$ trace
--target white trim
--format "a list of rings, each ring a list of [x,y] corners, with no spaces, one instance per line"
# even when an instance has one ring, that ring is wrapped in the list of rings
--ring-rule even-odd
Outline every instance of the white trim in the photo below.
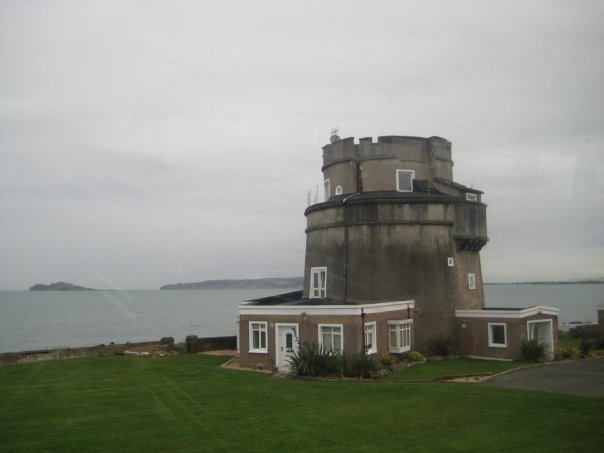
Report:
[[[473,193],[466,193],[465,195],[466,201],[474,202],[478,202],[478,198],[477,194]]]
[[[342,186],[338,185],[337,185],[335,189],[335,195],[341,195],[343,192]]]
[[[396,172],[396,190],[400,192],[413,192],[413,182],[415,178],[415,171],[413,170],[401,169],[397,169]],[[402,174],[400,173],[410,174],[411,176],[410,183],[411,187],[410,190],[403,190],[399,189],[400,184],[399,183],[399,174]]]
[[[309,298],[327,298],[327,286],[326,282],[327,278],[327,267],[323,266],[324,267],[311,267],[310,272]],[[319,274],[319,287],[317,288],[314,286],[315,274]],[[321,282],[321,274],[324,273],[324,277]]]
[[[323,334],[322,329],[325,327],[340,328],[340,350],[335,352],[343,353],[344,349],[344,325],[342,324],[333,324],[325,323],[323,324],[318,324],[318,329],[317,327],[318,335],[318,343],[321,347],[323,345],[323,341],[322,340]]]
[[[254,302],[246,302],[239,305],[239,315],[300,315],[305,312],[308,315],[323,315],[327,316],[332,315],[361,315],[363,312],[367,314],[386,313],[401,310],[410,310],[414,309],[414,301],[396,301],[382,303],[358,305],[353,306],[347,305],[327,305],[323,306],[309,305],[284,305],[262,306],[254,305]]]
[[[299,323],[275,323],[275,365],[278,366],[281,356],[280,352],[279,331],[279,327],[293,327],[297,333],[299,330]],[[300,343],[296,342],[295,349],[297,352],[299,349],[299,344]]]
[[[324,201],[328,201],[331,195],[330,184],[330,180],[329,178],[324,180]]]
[[[475,289],[476,289],[476,277],[474,273],[469,273],[468,276],[468,288],[472,290]]]
[[[375,321],[371,321],[373,322],[368,322],[364,323],[364,331],[363,333],[364,337],[364,341],[365,347],[367,347],[366,340],[367,336],[367,332],[366,331],[367,327],[370,327],[372,331],[372,347],[368,349],[367,350],[367,354],[373,354],[377,353],[377,322]]]
[[[452,257],[448,257],[447,260],[447,265],[450,267],[454,267],[455,263],[454,262],[454,258]]]
[[[388,342],[389,352],[394,353],[399,353],[406,352],[411,350],[412,335],[412,331],[413,319],[408,319],[406,320],[388,320]],[[407,324],[409,327],[409,333],[408,344],[405,346],[399,343],[400,339],[399,335]],[[396,326],[398,327],[396,331],[397,337],[397,345],[392,346],[391,342],[390,333],[391,326]]]
[[[249,321],[249,336],[248,353],[268,353],[268,321]],[[252,324],[261,324],[265,325],[259,329],[260,333],[264,332],[264,341],[265,345],[263,349],[261,346],[261,335],[259,338],[260,347],[256,348],[253,347],[253,331]]]
[[[488,346],[490,347],[501,348],[507,348],[507,324],[505,323],[494,322],[492,323],[488,323]],[[493,340],[493,335],[492,330],[491,328],[495,326],[503,326],[504,330],[504,343],[494,343]]]
[[[559,312],[559,309],[540,305],[540,306],[529,307],[521,310],[510,310],[506,309],[490,310],[455,310],[455,316],[462,318],[490,318],[513,319],[519,319],[539,314],[544,315],[550,315],[557,316]]]

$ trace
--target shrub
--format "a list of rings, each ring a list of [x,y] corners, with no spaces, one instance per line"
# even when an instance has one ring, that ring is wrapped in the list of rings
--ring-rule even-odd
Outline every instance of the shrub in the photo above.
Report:
[[[346,357],[342,354],[338,352],[328,351],[323,352],[323,360],[325,373],[324,376],[330,375],[334,375],[340,377],[348,375],[347,362]]]
[[[521,347],[521,352],[523,360],[530,361],[540,362],[545,361],[548,351],[548,346],[537,339],[533,339],[529,340],[523,339]]]
[[[596,349],[596,342],[593,340],[583,339],[579,347],[582,357],[589,357],[592,355],[592,351]]]
[[[441,335],[437,335],[428,339],[426,343],[427,348],[430,354],[438,356],[447,356],[458,353],[458,348],[457,344],[454,339],[450,337]]]
[[[299,349],[298,351],[293,351],[288,358],[288,362],[292,370],[299,376],[322,376],[326,374],[326,366],[323,348],[313,343],[312,344],[304,343]]]
[[[416,351],[409,351],[405,356],[405,360],[412,362],[416,362],[425,360],[424,356],[420,353]]]
[[[378,369],[378,365],[374,355],[370,355],[364,350],[352,358],[350,373],[353,377],[367,378],[371,378],[377,373]]]
[[[389,353],[385,353],[380,356],[379,361],[383,366],[390,367],[394,365],[398,360],[395,356]]]
[[[579,356],[579,351],[577,348],[573,347],[564,347],[559,349],[559,357],[563,358],[564,359],[577,359]]]
[[[304,343],[298,350],[291,353],[288,362],[293,372],[299,376],[307,376],[320,377],[324,376],[353,377],[370,378],[377,372],[378,368],[377,361],[373,355],[368,355],[365,350],[357,354],[346,356],[338,352],[328,351],[314,343],[310,344]]]

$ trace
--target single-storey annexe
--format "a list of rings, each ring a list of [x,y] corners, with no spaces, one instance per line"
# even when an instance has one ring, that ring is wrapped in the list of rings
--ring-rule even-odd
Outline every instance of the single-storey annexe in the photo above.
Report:
[[[544,306],[534,306],[526,308],[499,308],[476,310],[456,310],[457,337],[463,354],[471,357],[490,358],[496,358],[508,360],[522,360],[521,347],[523,340],[537,339],[548,347],[548,360],[553,359],[558,339],[558,309]]]
[[[398,301],[368,304],[345,304],[323,299],[302,299],[302,291],[250,301],[240,304],[239,309],[239,334],[238,343],[241,366],[258,367],[283,371],[288,370],[288,358],[292,351],[298,351],[299,345],[315,343],[328,350],[344,354],[349,353],[357,353],[365,349],[369,354],[403,353],[411,350],[414,346],[413,313],[415,305],[414,301]]]

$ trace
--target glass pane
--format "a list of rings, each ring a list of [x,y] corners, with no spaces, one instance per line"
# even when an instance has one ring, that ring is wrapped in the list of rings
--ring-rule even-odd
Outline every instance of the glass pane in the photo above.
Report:
[[[390,324],[389,329],[389,337],[390,347],[393,348],[398,348],[396,330],[396,326]]]
[[[324,331],[322,335],[322,344],[325,350],[329,350],[333,349],[333,346],[331,340],[331,334]]]
[[[252,345],[253,349],[258,349],[259,347],[259,331],[257,330],[253,330],[252,336],[253,340],[253,344]]]
[[[505,344],[505,327],[502,325],[493,325],[491,326],[492,334],[492,340],[494,344]]]
[[[288,349],[292,349],[293,347],[293,336],[291,333],[287,333],[286,336],[286,348]]]
[[[263,329],[261,332],[260,330],[260,347],[261,349],[265,349],[266,347],[266,333]]]
[[[411,173],[405,172],[398,172],[398,190],[403,191],[411,191],[412,189],[411,177]]]
[[[341,335],[337,334],[334,334],[333,337],[333,343],[334,343],[333,347],[334,351],[338,351],[339,352],[342,350],[341,345]]]

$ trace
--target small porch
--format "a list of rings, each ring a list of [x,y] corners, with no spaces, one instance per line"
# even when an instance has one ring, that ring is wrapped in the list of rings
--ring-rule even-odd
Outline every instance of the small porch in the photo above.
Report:
[[[553,360],[558,342],[558,309],[544,306],[535,306],[526,308],[497,308],[478,310],[455,310],[456,330],[463,355],[474,357],[508,360],[522,360],[522,343],[526,340],[537,340],[541,343],[546,345],[547,355],[547,360]]]

